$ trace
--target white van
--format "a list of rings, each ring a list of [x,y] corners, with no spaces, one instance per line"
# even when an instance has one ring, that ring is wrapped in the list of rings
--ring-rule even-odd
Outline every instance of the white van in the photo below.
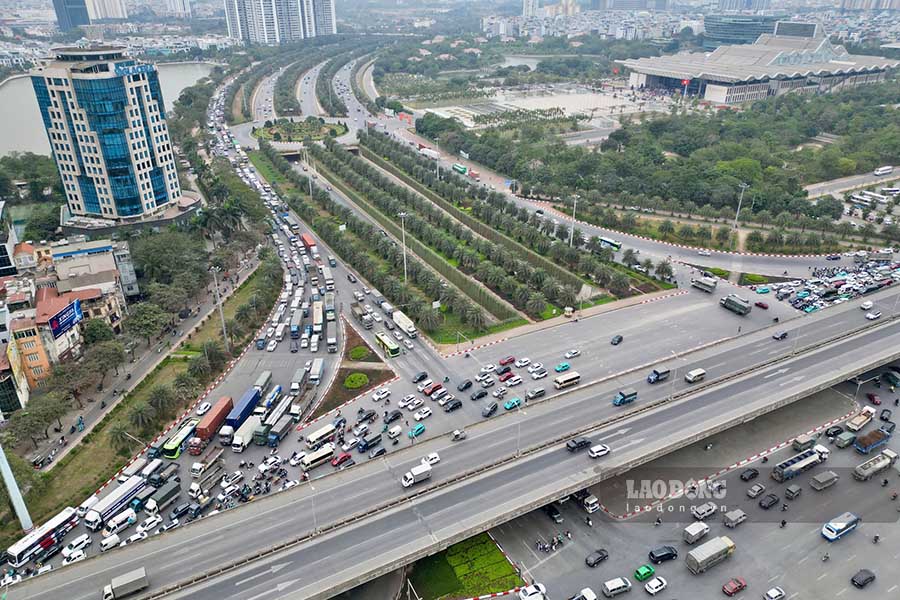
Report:
[[[711,528],[706,524],[702,522],[694,522],[683,529],[683,540],[688,544],[693,544],[707,535]]]
[[[694,383],[702,380],[705,378],[706,372],[703,368],[698,368],[690,371],[685,375],[685,381],[688,383]]]
[[[319,334],[313,334],[310,339],[310,352],[317,352],[319,345]]]
[[[624,577],[620,577],[604,582],[601,588],[602,593],[605,597],[610,598],[621,594],[630,591],[632,585],[628,578]]]
[[[402,427],[399,425],[397,425],[388,430],[387,434],[390,439],[395,439],[400,436],[402,432]]]
[[[79,518],[83,518],[91,508],[99,502],[99,496],[95,494],[86,499],[85,501],[80,504],[76,512],[76,513]]]
[[[102,537],[108,537],[120,533],[135,523],[137,521],[135,510],[128,508],[111,518],[106,524],[102,532]]]
[[[157,458],[153,460],[148,464],[144,468],[141,472],[141,476],[145,479],[147,479],[161,467],[163,463],[162,459]]]
[[[100,552],[104,552],[112,548],[118,547],[120,540],[119,536],[116,534],[110,536],[102,539],[99,546]]]

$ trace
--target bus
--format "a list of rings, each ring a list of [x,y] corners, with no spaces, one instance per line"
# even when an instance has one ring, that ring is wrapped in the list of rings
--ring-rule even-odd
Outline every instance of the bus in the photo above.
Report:
[[[553,382],[556,389],[563,389],[578,384],[581,376],[578,372],[572,371],[554,378]]]
[[[324,305],[322,301],[315,301],[313,304],[313,333],[321,334],[323,329],[324,315]]]
[[[163,447],[163,456],[171,460],[177,459],[186,447],[189,440],[193,436],[200,419],[190,419],[172,436],[169,438]]]
[[[454,163],[452,166],[452,169],[457,172],[465,176],[468,172],[468,168],[463,165],[458,163]]]
[[[67,533],[77,525],[79,520],[75,508],[67,507],[60,513],[42,525],[34,529],[20,540],[7,549],[9,565],[14,568],[18,568],[26,564],[32,556],[45,549],[61,542]]]
[[[383,332],[376,332],[375,335],[376,341],[389,357],[397,357],[400,353],[400,348],[398,344],[386,334]]]
[[[619,251],[623,245],[621,243],[613,239],[604,237],[599,238],[601,248],[611,248],[615,251]]]
[[[318,430],[308,435],[306,441],[307,446],[310,450],[314,450],[332,438],[336,432],[336,428],[331,424],[327,424]]]
[[[285,331],[286,327],[286,324],[282,322],[277,325],[275,332],[275,337],[276,341],[281,342],[284,338]]]
[[[290,327],[290,335],[291,339],[300,339],[300,331],[302,324],[302,313],[298,310],[291,316]]]
[[[332,458],[334,451],[334,446],[329,443],[322,446],[323,447],[303,457],[300,465],[304,472],[307,472],[330,461]]]
[[[861,518],[853,513],[845,512],[827,523],[821,528],[821,533],[824,538],[830,542],[836,541],[845,535],[855,530],[861,522]]]

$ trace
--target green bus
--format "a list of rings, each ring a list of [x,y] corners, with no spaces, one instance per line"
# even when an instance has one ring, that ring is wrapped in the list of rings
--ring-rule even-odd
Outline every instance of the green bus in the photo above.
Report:
[[[465,176],[468,172],[468,168],[463,165],[458,163],[454,163],[452,166],[452,169],[457,172]]]
[[[375,336],[378,344],[386,353],[389,357],[397,357],[400,353],[400,349],[399,345],[386,334],[383,332],[376,332]]]
[[[168,439],[163,447],[163,456],[171,460],[177,459],[187,446],[189,439],[193,436],[200,419],[191,419],[181,426],[177,432]]]

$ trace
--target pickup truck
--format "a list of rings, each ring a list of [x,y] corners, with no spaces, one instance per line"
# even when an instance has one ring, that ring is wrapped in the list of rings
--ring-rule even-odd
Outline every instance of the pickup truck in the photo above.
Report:
[[[855,432],[860,430],[872,420],[875,415],[875,409],[866,405],[860,413],[846,422],[847,429]]]

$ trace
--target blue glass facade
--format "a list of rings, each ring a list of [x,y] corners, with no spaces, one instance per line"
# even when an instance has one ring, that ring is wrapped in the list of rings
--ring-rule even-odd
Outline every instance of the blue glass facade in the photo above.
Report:
[[[58,25],[61,31],[67,31],[79,26],[91,24],[85,0],[53,0],[53,4],[57,19]]]

